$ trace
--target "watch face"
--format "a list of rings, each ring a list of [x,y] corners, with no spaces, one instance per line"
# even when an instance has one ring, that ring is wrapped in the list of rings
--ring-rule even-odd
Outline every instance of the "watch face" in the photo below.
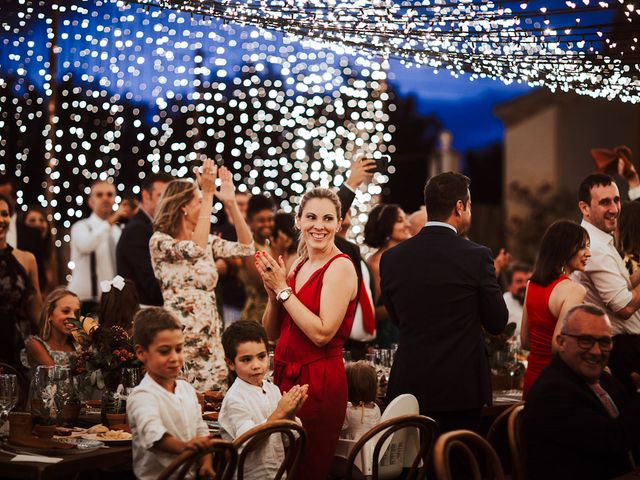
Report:
[[[279,293],[278,298],[279,301],[282,302],[286,301],[290,296],[292,291],[287,289]]]

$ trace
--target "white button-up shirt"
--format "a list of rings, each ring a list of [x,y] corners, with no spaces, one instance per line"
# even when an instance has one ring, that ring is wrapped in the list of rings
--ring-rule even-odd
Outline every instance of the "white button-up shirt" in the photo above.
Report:
[[[203,420],[201,408],[194,387],[182,380],[177,380],[174,394],[161,386],[147,374],[140,383],[129,395],[127,399],[127,414],[133,437],[132,447],[134,472],[138,480],[155,480],[166,467],[175,459],[176,455],[153,448],[155,443],[161,439],[166,433],[186,443],[195,437],[207,436],[209,432],[206,424]]]
[[[513,296],[511,292],[508,291],[503,294],[503,296],[509,315],[508,323],[516,323],[516,329],[514,333],[513,338],[519,338],[521,327],[523,311],[523,305]]]
[[[640,311],[637,311],[626,320],[613,313],[625,307],[632,300],[632,286],[629,274],[620,255],[615,247],[613,236],[599,229],[584,219],[581,224],[589,233],[591,256],[586,266],[585,272],[573,272],[572,277],[586,288],[585,302],[594,304],[604,309],[611,320],[613,334],[640,334]]]
[[[122,232],[119,226],[110,224],[105,220],[100,219],[94,212],[89,218],[76,222],[71,229],[71,260],[74,265],[72,272],[72,278],[69,284],[69,289],[77,294],[82,301],[91,299],[98,300],[100,293],[100,282],[106,280],[112,280],[116,273],[115,256],[115,248]],[[93,251],[96,255],[96,273],[97,277],[96,288],[97,299],[93,297],[92,292],[90,258]]]
[[[221,434],[223,438],[232,441],[251,429],[266,422],[268,418],[275,410],[282,395],[278,387],[267,381],[263,381],[262,387],[256,386],[237,378],[227,392],[224,398],[219,416],[219,421],[222,430]],[[283,443],[280,435],[272,435],[267,443],[260,448],[248,455],[244,468],[244,478],[250,480],[259,480],[274,477],[284,457]]]

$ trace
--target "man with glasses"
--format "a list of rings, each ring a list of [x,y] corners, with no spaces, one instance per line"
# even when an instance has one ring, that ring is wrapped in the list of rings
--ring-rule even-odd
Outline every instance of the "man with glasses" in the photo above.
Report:
[[[633,454],[640,443],[640,396],[636,393],[630,394],[615,378],[604,372],[613,344],[611,324],[604,310],[593,305],[583,304],[572,307],[562,321],[561,332],[556,338],[559,349],[551,363],[541,374],[528,395],[523,418],[523,436],[529,478],[562,479],[570,478],[601,479],[616,477],[632,470],[634,466]]]
[[[124,203],[114,212],[116,192],[114,185],[106,181],[100,180],[92,183],[88,204],[92,211],[89,218],[76,222],[71,229],[71,248],[72,278],[69,284],[69,289],[77,294],[81,301],[81,308],[82,314],[96,313],[98,309],[100,281],[110,280],[116,275],[116,246],[121,234],[121,230],[117,223],[121,218],[130,216],[130,207]]]

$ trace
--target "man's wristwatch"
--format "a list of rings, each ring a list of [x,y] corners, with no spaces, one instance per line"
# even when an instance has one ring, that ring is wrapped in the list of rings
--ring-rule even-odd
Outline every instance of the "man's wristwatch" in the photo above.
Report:
[[[276,298],[277,301],[282,304],[286,302],[291,296],[293,293],[292,288],[288,287],[284,289],[277,293]]]

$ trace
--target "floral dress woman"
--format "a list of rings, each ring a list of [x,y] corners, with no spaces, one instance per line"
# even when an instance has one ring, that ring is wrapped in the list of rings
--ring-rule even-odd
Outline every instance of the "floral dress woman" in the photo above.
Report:
[[[155,232],[150,241],[151,259],[155,275],[160,283],[164,300],[164,307],[174,313],[184,326],[184,342],[185,372],[186,380],[199,391],[226,389],[227,372],[221,340],[222,322],[216,306],[215,288],[218,281],[218,274],[215,264],[214,258],[222,258],[253,255],[255,249],[253,244],[248,245],[229,241],[213,236],[209,238],[208,248],[203,249],[191,240],[177,240],[165,233]]]

